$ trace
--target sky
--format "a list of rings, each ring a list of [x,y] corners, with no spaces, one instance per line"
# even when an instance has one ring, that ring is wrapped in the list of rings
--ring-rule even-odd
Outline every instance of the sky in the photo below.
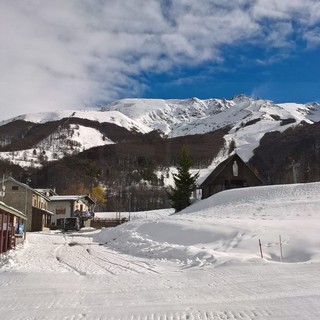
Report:
[[[234,95],[241,94],[281,102],[311,102],[320,100],[319,86],[320,60],[320,2],[316,0],[238,0],[230,1],[208,0],[123,0],[119,1],[109,0],[90,1],[86,0],[41,0],[0,1],[0,71],[0,121],[21,114],[55,110],[99,108],[114,100],[125,98],[223,98],[231,99]]]

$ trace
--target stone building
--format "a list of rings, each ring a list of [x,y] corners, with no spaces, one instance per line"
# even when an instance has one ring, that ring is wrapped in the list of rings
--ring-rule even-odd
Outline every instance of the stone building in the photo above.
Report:
[[[2,198],[3,202],[19,211],[23,212],[26,215],[27,219],[25,230],[28,231],[42,231],[48,229],[50,226],[53,213],[48,210],[50,199],[36,190],[32,188],[28,185],[20,182],[11,177],[9,177],[1,182],[5,189]]]

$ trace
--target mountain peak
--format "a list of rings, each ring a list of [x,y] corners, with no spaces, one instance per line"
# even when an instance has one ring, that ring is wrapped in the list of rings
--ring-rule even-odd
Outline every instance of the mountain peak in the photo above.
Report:
[[[240,103],[248,101],[250,101],[254,100],[253,98],[249,97],[244,94],[239,94],[237,95],[236,95],[232,97],[232,101],[234,101],[236,103]]]

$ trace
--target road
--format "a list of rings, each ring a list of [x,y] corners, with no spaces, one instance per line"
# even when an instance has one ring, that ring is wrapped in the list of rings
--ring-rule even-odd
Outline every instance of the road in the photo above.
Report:
[[[288,264],[270,263],[243,265],[229,265],[214,267],[197,267],[187,268],[180,264],[166,261],[146,260],[115,252],[106,245],[94,242],[92,236],[85,234],[54,234],[34,233],[28,235],[28,242],[25,247],[12,254],[7,262],[0,269],[0,320],[52,319],[56,320],[99,319],[207,319],[319,319],[320,309],[320,287],[319,264]]]

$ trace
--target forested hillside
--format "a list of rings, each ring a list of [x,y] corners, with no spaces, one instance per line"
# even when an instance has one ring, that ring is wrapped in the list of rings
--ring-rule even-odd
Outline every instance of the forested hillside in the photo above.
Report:
[[[320,181],[320,122],[312,124],[306,124],[289,128],[282,133],[278,132],[272,132],[268,133],[261,139],[259,147],[255,150],[253,158],[249,160],[251,164],[256,167],[267,183],[272,184],[277,184],[303,182],[313,182]]]

